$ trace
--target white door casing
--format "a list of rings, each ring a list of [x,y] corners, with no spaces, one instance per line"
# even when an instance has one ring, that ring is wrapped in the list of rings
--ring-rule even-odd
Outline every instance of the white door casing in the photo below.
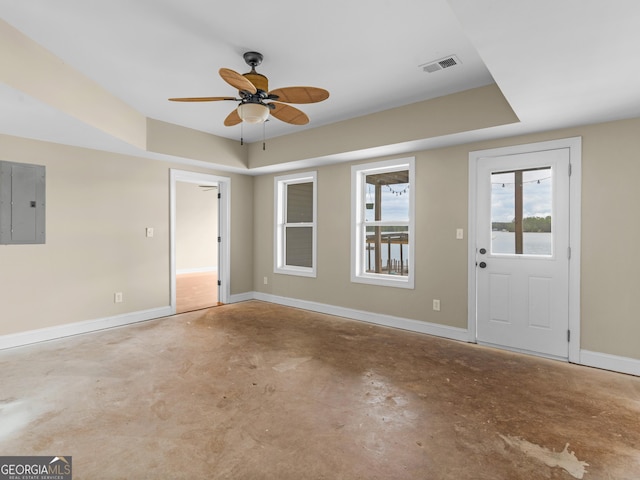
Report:
[[[577,362],[579,358],[579,215],[580,139],[574,138],[470,153],[469,204],[469,324],[470,340],[507,349]],[[504,172],[549,167],[552,196],[552,251],[541,255],[530,254],[525,247],[523,254],[506,253],[498,248],[492,250],[491,242],[500,234],[492,231],[491,207],[492,187],[492,173]]]

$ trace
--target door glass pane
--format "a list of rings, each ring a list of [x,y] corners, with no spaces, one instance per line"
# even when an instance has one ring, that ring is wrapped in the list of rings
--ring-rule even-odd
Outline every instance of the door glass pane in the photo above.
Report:
[[[408,221],[409,217],[409,170],[401,170],[403,171],[390,172],[379,174],[370,174],[365,176],[366,189],[365,194],[365,221],[398,221],[396,220]]]
[[[491,253],[498,254],[552,255],[552,170],[550,166],[541,168],[492,173],[491,178],[492,190],[491,197]]]
[[[287,200],[286,223],[292,223],[313,222],[313,182],[303,183],[287,184]]]
[[[312,257],[313,227],[286,227],[286,247],[285,256],[286,254],[285,264],[289,266],[307,267],[312,268]]]
[[[381,227],[371,226],[366,226],[365,265],[365,271],[368,273],[380,273],[394,275],[408,275],[409,255],[409,226],[382,226]]]

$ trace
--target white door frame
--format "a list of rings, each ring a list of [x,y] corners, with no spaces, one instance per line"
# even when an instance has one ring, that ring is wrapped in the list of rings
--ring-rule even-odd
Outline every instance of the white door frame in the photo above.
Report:
[[[477,213],[476,209],[477,185],[477,164],[484,158],[490,158],[508,155],[527,153],[545,150],[568,148],[570,153],[571,175],[569,179],[569,243],[571,254],[569,265],[569,325],[570,335],[568,361],[575,363],[580,363],[580,277],[581,187],[581,137],[563,139],[519,145],[486,150],[473,151],[469,153],[469,185],[468,210],[468,341],[477,343],[477,330],[476,321],[477,317],[476,272],[477,233],[476,229]]]
[[[183,182],[200,184],[204,183],[217,184],[220,197],[219,201],[218,234],[221,240],[218,245],[219,256],[218,269],[218,277],[220,281],[218,301],[222,303],[228,303],[230,295],[230,195],[231,178],[195,172],[174,169],[170,169],[170,250],[171,308],[172,314],[176,314],[176,243],[175,239],[176,221],[176,182]]]

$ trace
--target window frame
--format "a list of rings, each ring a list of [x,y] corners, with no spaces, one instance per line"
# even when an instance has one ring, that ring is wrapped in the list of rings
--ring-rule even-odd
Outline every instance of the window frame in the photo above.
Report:
[[[414,289],[415,279],[415,156],[395,159],[352,165],[351,170],[351,282],[401,288]],[[406,223],[408,227],[408,275],[405,276],[366,272],[366,252],[365,246],[366,227],[373,224],[365,221],[365,208],[367,191],[366,184],[366,176],[372,174],[387,173],[408,170],[409,174],[409,209],[407,221],[379,221],[374,224],[382,226]]]
[[[317,277],[317,171],[311,171],[274,177],[274,273],[310,277]],[[312,228],[312,267],[304,267],[286,264],[286,228],[299,228]],[[311,222],[304,222],[286,223],[286,217],[288,201],[287,196],[287,185],[312,183],[313,187],[313,210]]]

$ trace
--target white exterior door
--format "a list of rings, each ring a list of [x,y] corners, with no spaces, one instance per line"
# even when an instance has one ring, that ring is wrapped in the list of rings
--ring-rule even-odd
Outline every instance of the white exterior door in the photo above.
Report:
[[[476,337],[478,342],[556,358],[567,359],[569,355],[569,222],[570,148],[559,148],[531,152],[478,158],[476,174],[476,246],[475,250],[476,276]]]

